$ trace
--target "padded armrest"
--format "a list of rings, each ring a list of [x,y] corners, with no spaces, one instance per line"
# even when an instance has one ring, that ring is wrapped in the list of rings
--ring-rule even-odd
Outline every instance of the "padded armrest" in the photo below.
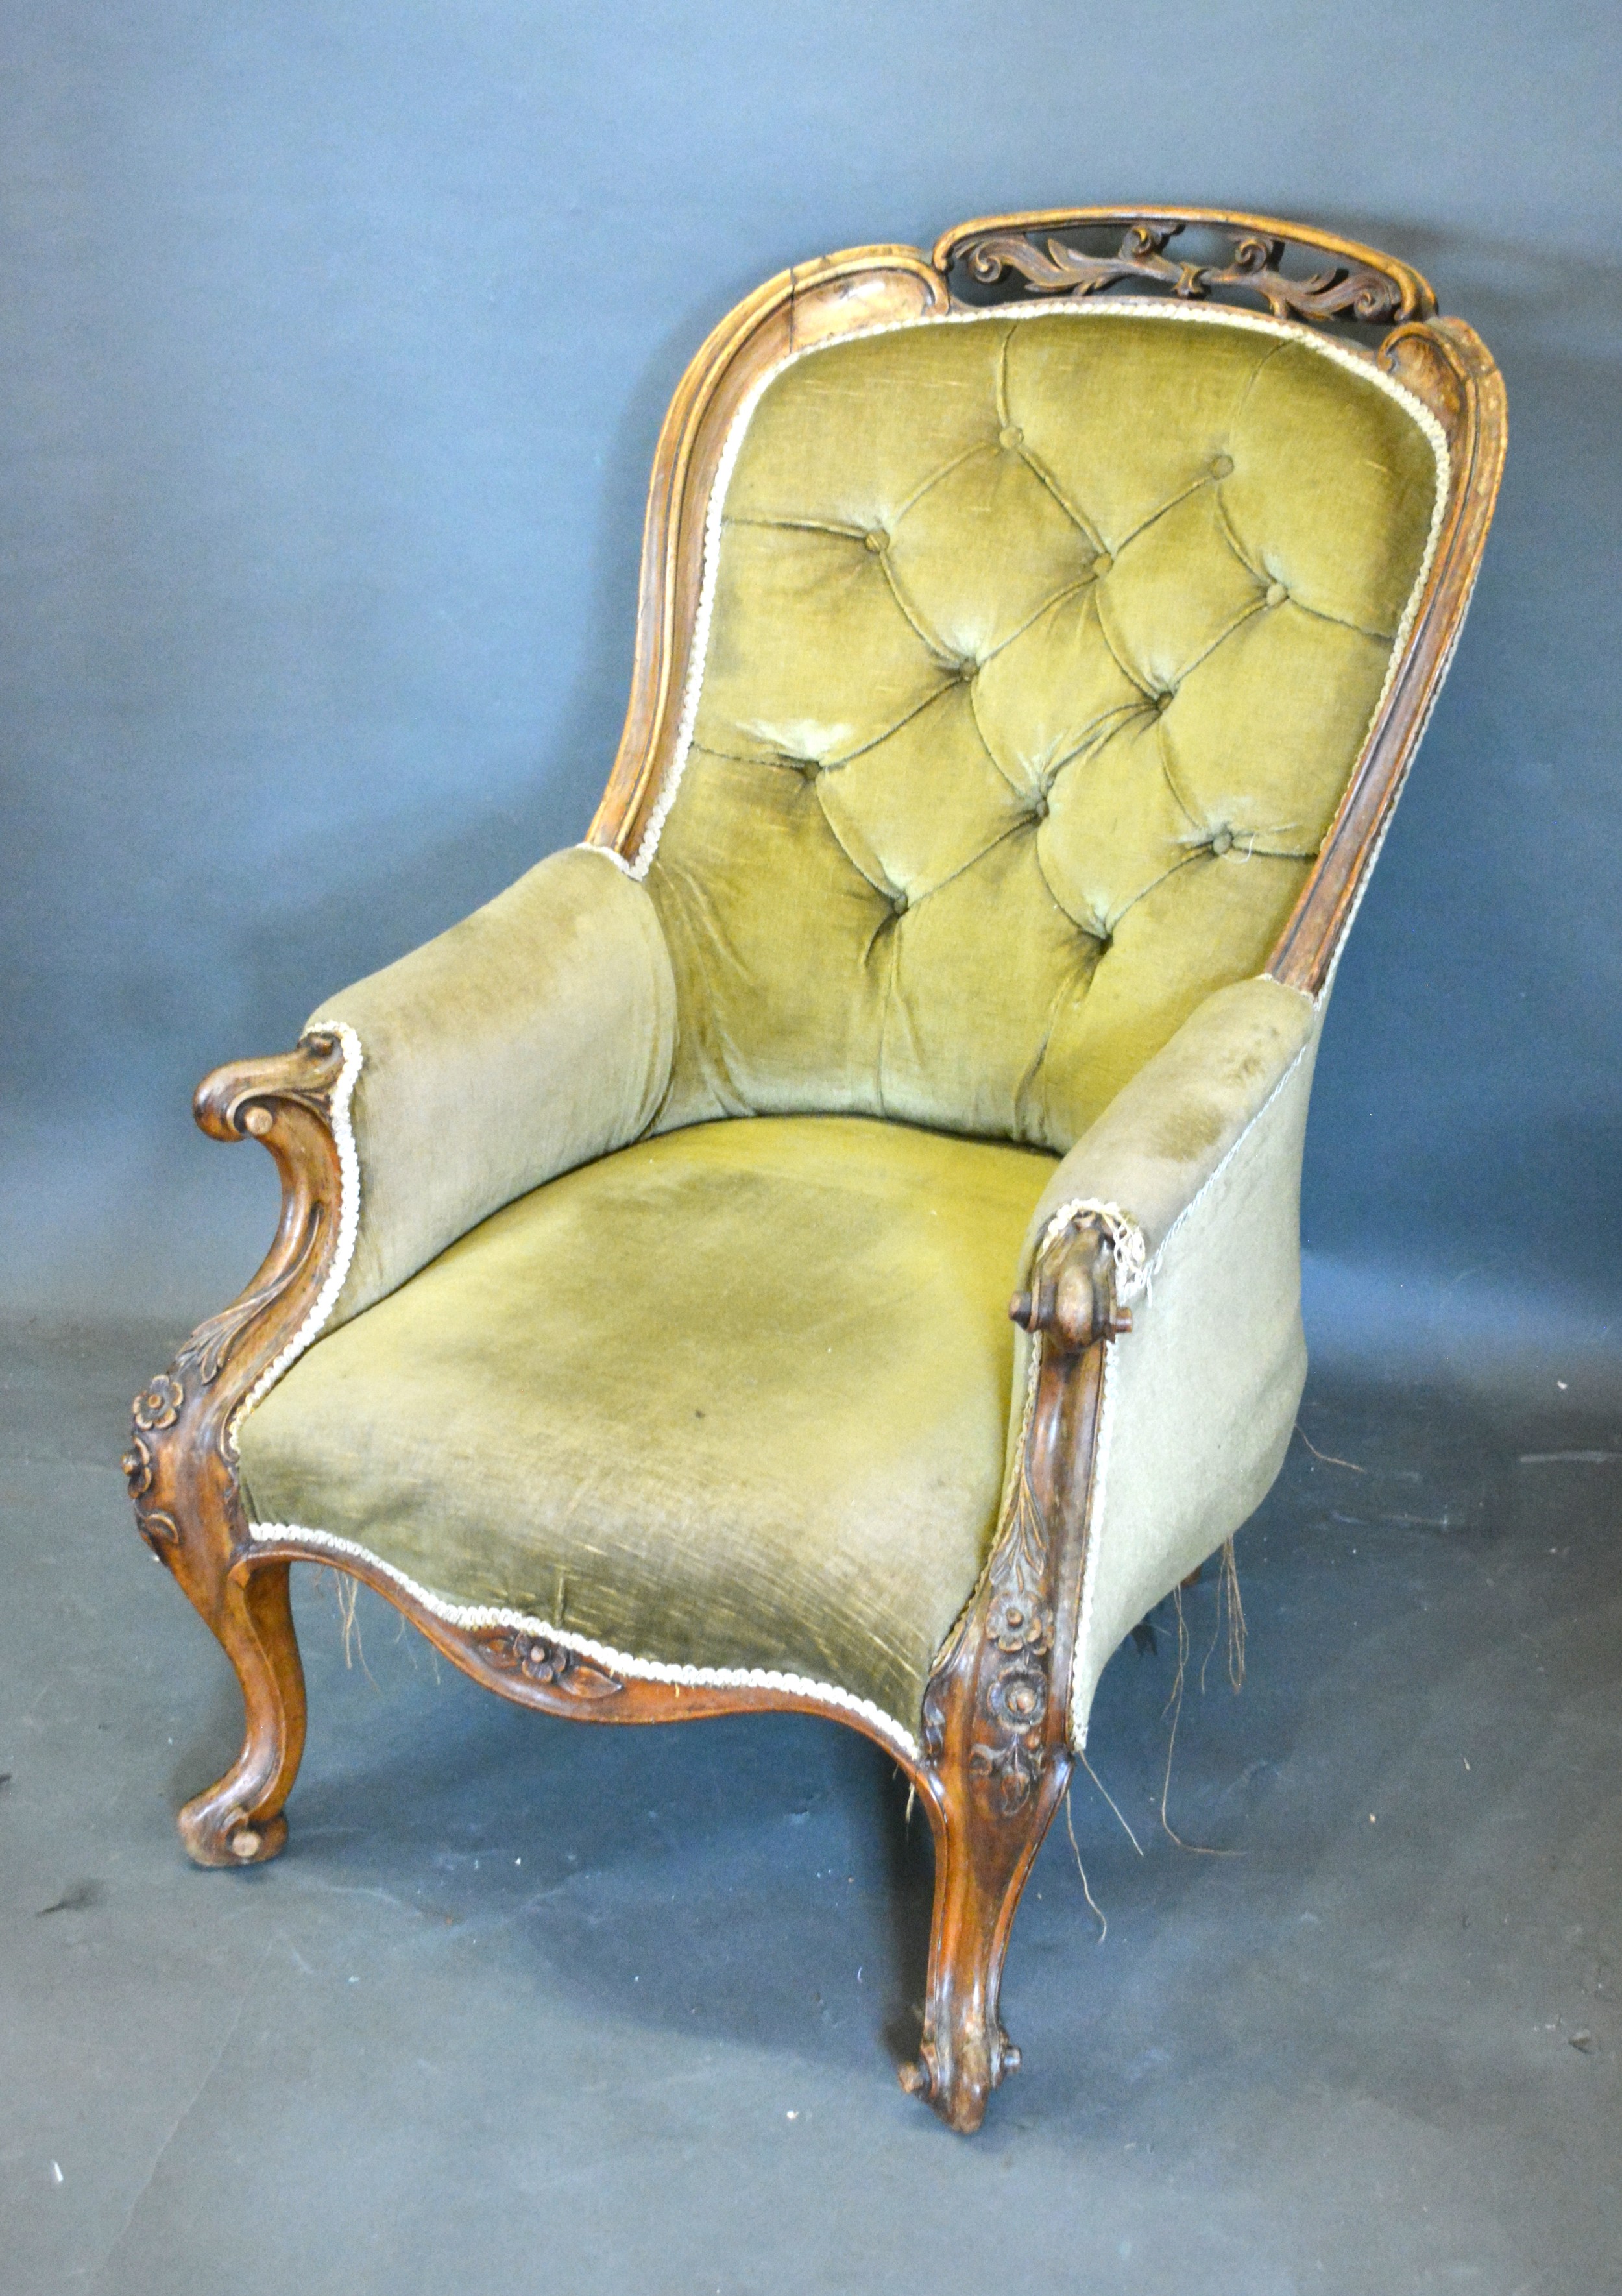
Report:
[[[1033,1216],[1021,1263],[1021,1282],[1049,1220],[1062,1204],[1079,1200],[1113,1204],[1136,1222],[1151,1263],[1172,1228],[1261,1110],[1315,1031],[1317,1015],[1307,996],[1263,974],[1208,995],[1172,1037],[1125,1086],[1061,1161]]]
[[[1147,1283],[1129,1288],[1134,1327],[1109,1343],[1069,1713],[1071,1742],[1085,1745],[1087,1715],[1101,1671],[1126,1632],[1250,1515],[1273,1483],[1290,1437],[1307,1366],[1299,1301],[1299,1182],[1307,1111],[1321,1013],[1307,996],[1263,976],[1214,992],[1123,1091],[1060,1164],[1030,1225],[1022,1270],[1059,1207],[1082,1200],[1114,1206],[1140,1227],[1147,1254]],[[1012,1462],[1030,1345],[1021,1332],[1017,1346]]]
[[[352,1106],[360,1177],[359,1225],[354,1258],[332,1323],[344,1322],[389,1292],[487,1216],[556,1175],[629,1143],[649,1125],[668,1083],[675,1040],[676,986],[663,933],[649,893],[595,849],[578,847],[550,856],[487,906],[411,954],[324,1002],[307,1026],[345,1025],[358,1037],[364,1058]]]

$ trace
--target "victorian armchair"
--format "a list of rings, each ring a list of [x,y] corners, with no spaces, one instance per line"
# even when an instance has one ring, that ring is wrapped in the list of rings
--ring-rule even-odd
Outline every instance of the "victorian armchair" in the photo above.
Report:
[[[1102,1667],[1125,1634],[1248,1517],[1280,1466],[1303,1382],[1297,1199],[1309,1080],[1335,960],[1462,623],[1503,457],[1503,393],[1486,348],[1406,265],[1311,229],[1199,210],[1048,212],[961,226],[934,249],[866,248],[782,274],[726,317],[687,370],[663,429],[651,488],[632,696],[622,744],[590,832],[452,931],[322,1004],[293,1053],[217,1070],[198,1091],[203,1129],[269,1148],[285,1191],[278,1234],[255,1280],[136,1400],[128,1471],[140,1529],[229,1652],[246,1701],[246,1744],[227,1775],[180,1813],[184,1847],[204,1866],[250,1866],[279,1851],[305,1726],[289,1567],[332,1563],[378,1590],[478,1682],[556,1717],[632,1723],[794,1707],[862,1729],[895,1756],[929,1814],[937,1869],[923,2038],[902,2081],[964,2130],[1019,2059],[998,2020],[998,1978],[1020,1889],[1066,1784]]]

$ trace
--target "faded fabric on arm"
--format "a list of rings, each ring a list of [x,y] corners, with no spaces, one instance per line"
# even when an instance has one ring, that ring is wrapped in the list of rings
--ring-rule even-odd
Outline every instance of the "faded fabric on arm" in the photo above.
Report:
[[[344,1024],[358,1036],[364,1058],[352,1108],[360,1175],[359,1230],[353,1261],[329,1328],[347,1321],[386,1295],[488,1215],[557,1175],[627,1144],[647,1128],[668,1084],[675,1040],[676,990],[664,937],[649,895],[603,855],[578,847],[550,856],[491,903],[390,966],[324,1001],[308,1026]]]
[[[1103,1666],[1127,1630],[1255,1511],[1276,1475],[1290,1435],[1307,1366],[1299,1304],[1299,1180],[1307,1105],[1322,1013],[1302,995],[1263,976],[1216,991],[1126,1086],[1057,1168],[1031,1223],[1024,1266],[1057,1210],[1077,1200],[1113,1205],[1139,1226],[1148,1251],[1148,1285],[1132,1302],[1133,1331],[1108,1345],[1104,1416],[1090,1521],[1070,1704],[1071,1738],[1084,1743],[1087,1714]]]

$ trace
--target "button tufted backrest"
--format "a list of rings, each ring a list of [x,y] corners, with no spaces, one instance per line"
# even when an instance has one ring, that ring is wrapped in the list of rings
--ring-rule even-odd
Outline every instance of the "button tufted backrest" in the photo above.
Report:
[[[1444,479],[1436,423],[1364,364],[1295,329],[1239,316],[1106,303],[924,322],[806,351],[776,372],[734,431],[716,490],[688,739],[668,811],[642,857],[676,967],[680,1042],[663,1127],[722,1114],[853,1110],[1065,1149],[1210,989],[1259,971],[1294,905],[1360,750],[1425,563]]]

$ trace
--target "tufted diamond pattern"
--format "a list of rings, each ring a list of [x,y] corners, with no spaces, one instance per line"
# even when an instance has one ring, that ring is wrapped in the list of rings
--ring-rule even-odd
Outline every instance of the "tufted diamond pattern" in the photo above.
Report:
[[[763,391],[739,446],[724,502],[692,744],[647,875],[676,964],[680,1043],[663,1128],[723,1114],[849,1110],[1064,1149],[1212,988],[1257,971],[1292,907],[1356,760],[1423,560],[1439,478],[1429,439],[1403,401],[1290,331],[1098,307],[918,325],[829,345],[789,364]]]

